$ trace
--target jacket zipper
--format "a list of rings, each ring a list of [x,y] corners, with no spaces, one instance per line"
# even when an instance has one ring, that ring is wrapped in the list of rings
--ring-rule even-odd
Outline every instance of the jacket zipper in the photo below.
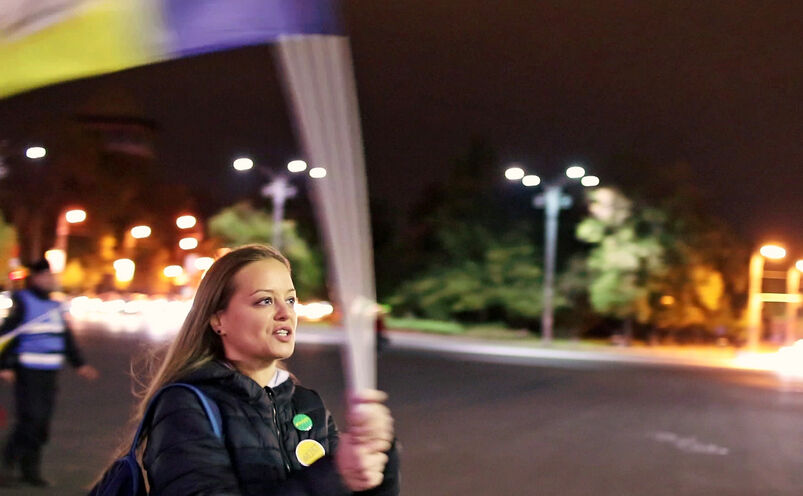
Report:
[[[275,396],[270,387],[266,387],[265,389],[271,401],[271,405],[273,413],[273,420],[282,459],[286,473],[289,474],[291,470],[289,462],[288,463],[289,457],[286,452],[284,444],[285,439],[282,435],[280,425],[279,427],[278,415],[275,403]]]

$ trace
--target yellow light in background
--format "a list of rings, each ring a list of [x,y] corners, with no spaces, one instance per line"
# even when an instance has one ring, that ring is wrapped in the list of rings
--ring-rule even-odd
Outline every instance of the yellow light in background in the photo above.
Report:
[[[79,209],[73,209],[65,212],[65,220],[69,223],[79,223],[85,221],[87,217],[86,211]]]
[[[144,225],[140,225],[134,227],[130,230],[131,236],[136,239],[141,239],[149,237],[151,234],[151,227]]]
[[[182,238],[179,242],[179,247],[183,250],[191,250],[197,248],[198,244],[198,240],[193,237]]]
[[[64,250],[58,249],[51,249],[46,251],[44,255],[45,259],[49,262],[51,268],[51,272],[55,274],[60,274],[64,270],[66,263],[66,254]]]
[[[135,271],[135,264],[132,260],[128,259],[118,259],[113,262],[113,266],[115,270],[115,277],[118,282],[130,282],[133,278]]]
[[[183,274],[184,272],[182,267],[178,265],[172,265],[164,267],[163,272],[164,276],[168,278],[174,278],[179,276]]]
[[[766,258],[775,260],[784,258],[786,255],[786,250],[782,247],[776,244],[768,244],[760,247],[759,253]]]
[[[210,257],[200,257],[196,259],[194,264],[196,268],[200,271],[204,271],[208,269],[214,263],[214,259]]]
[[[669,295],[662,295],[660,299],[660,304],[667,306],[671,306],[675,303],[675,299],[673,296]]]
[[[798,271],[803,272],[803,259],[801,259],[796,262],[795,266]]]
[[[188,229],[193,227],[196,225],[197,221],[195,217],[191,215],[184,215],[176,218],[176,224],[178,228],[183,229]]]

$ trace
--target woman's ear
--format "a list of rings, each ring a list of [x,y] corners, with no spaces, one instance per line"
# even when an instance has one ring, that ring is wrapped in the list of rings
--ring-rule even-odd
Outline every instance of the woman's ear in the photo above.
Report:
[[[216,334],[222,336],[226,334],[222,328],[220,319],[218,313],[214,313],[210,319],[210,325]]]

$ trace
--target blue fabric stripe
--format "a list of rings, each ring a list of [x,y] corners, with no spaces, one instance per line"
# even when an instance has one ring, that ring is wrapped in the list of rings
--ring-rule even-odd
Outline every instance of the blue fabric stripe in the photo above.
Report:
[[[17,353],[24,353],[28,352],[35,353],[59,353],[65,351],[65,341],[63,333],[42,333],[40,334],[24,334],[20,335],[19,342],[17,349]]]
[[[337,14],[338,0],[162,0],[163,18],[172,37],[169,57],[178,57],[270,42],[282,35],[295,34],[343,34]]]

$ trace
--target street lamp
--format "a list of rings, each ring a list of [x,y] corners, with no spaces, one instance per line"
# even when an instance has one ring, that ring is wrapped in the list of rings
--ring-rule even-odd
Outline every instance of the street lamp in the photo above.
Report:
[[[64,211],[57,218],[55,247],[45,252],[45,258],[50,262],[52,273],[57,274],[62,273],[66,266],[68,242],[70,229],[70,225],[80,223],[85,221],[87,217],[86,211],[82,209],[77,208]]]
[[[542,340],[547,344],[551,342],[553,337],[554,317],[554,277],[556,261],[558,217],[559,211],[570,207],[572,203],[571,197],[563,194],[563,188],[569,184],[571,180],[580,179],[583,186],[590,187],[599,185],[599,177],[586,175],[585,169],[578,164],[573,164],[566,170],[565,175],[543,184],[544,192],[533,198],[533,205],[539,208],[544,208],[545,216],[545,242],[542,326]],[[525,187],[533,187],[542,184],[541,178],[536,175],[526,173],[523,168],[517,164],[505,170],[505,177],[511,181],[520,181]]]
[[[261,188],[262,197],[271,197],[273,208],[273,223],[272,244],[278,249],[282,248],[281,229],[284,216],[284,207],[287,199],[294,198],[298,190],[290,184],[290,179],[286,173],[275,173],[266,167],[259,167],[260,172],[271,180]],[[291,173],[296,174],[307,170],[307,163],[302,160],[292,160],[287,165],[287,170]],[[250,158],[241,157],[234,161],[233,166],[235,170],[243,171],[253,168],[253,162]],[[312,167],[308,172],[311,178],[318,179],[326,177],[326,169],[322,167]]]
[[[33,146],[26,149],[26,157],[30,159],[37,160],[45,157],[47,152],[45,148],[41,146]]]
[[[194,216],[190,215],[181,215],[176,220],[176,224],[179,229],[189,229],[195,226],[197,222],[197,220]]]
[[[769,296],[762,293],[762,285],[764,277],[764,271],[765,259],[776,260],[783,259],[786,255],[786,249],[774,242],[760,247],[758,251],[753,253],[750,259],[747,315],[748,349],[755,350],[760,342],[761,326],[761,316],[765,299]],[[791,269],[787,277],[787,292],[791,294],[790,281]],[[788,337],[790,324],[788,319],[787,324],[787,335]],[[799,273],[797,274],[798,288],[794,293],[799,291]],[[787,300],[788,306],[791,301]]]

